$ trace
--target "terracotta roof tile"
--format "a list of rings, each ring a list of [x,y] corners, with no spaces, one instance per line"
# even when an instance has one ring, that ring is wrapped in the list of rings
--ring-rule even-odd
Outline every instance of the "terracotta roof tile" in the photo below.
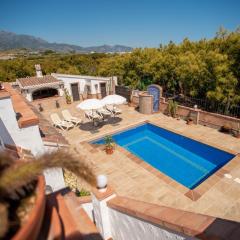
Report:
[[[38,111],[34,105],[29,102],[28,103],[25,99],[27,105],[28,105],[38,118],[39,120],[39,126],[40,132],[42,139],[45,143],[53,143],[61,145],[69,145],[68,141],[66,139],[61,133],[57,131],[55,127],[53,127],[51,123]]]
[[[35,113],[32,111],[26,103],[23,97],[14,89],[12,87],[9,83],[4,83],[5,90],[10,94],[12,102],[13,107],[15,112],[19,115],[18,122],[19,127],[22,128],[34,125],[37,125],[39,122],[39,120]]]
[[[46,75],[42,77],[33,77],[21,78],[17,79],[17,81],[20,85],[20,88],[26,88],[38,86],[49,84],[52,84],[61,83],[63,82],[50,75]]]
[[[0,89],[0,99],[10,98],[10,94],[4,89]]]

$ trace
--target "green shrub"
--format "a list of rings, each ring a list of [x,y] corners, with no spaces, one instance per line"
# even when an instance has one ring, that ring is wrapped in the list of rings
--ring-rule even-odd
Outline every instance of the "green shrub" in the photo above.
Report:
[[[169,115],[175,118],[177,114],[177,110],[178,106],[177,102],[172,100],[169,100],[168,102],[168,106],[167,111],[168,115]]]

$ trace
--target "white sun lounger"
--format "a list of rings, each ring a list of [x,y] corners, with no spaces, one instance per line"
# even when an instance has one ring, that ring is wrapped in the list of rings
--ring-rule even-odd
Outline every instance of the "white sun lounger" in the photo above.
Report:
[[[79,125],[82,121],[82,120],[76,117],[72,116],[70,112],[66,109],[62,111],[62,113],[64,120],[68,122],[72,122],[75,126]]]
[[[112,113],[106,109],[104,108],[100,108],[102,109],[99,109],[98,108],[97,113],[103,117],[104,116],[110,116]]]
[[[53,126],[58,127],[63,130],[66,130],[64,129],[68,130],[73,127],[75,126],[71,123],[60,119],[59,115],[56,113],[54,113],[50,115],[51,119],[53,123]]]
[[[89,110],[90,111],[85,111],[85,116],[91,121],[97,120],[101,120],[104,118],[95,111]]]
[[[114,115],[121,114],[122,113],[121,109],[120,109],[115,106],[111,105],[107,105],[106,108],[106,109],[112,113]]]

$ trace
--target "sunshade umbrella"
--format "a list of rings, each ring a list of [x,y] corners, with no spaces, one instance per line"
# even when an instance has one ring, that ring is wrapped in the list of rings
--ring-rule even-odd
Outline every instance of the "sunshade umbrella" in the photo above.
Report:
[[[93,114],[94,110],[96,110],[102,108],[104,105],[100,100],[96,99],[88,99],[86,100],[85,100],[79,104],[78,103],[77,108],[84,110],[91,110]],[[92,119],[93,121],[93,125],[95,125],[94,118]]]
[[[105,105],[118,105],[122,104],[126,102],[126,98],[123,97],[119,95],[109,95],[105,97],[100,101]]]
[[[100,101],[105,105],[113,105],[113,108],[115,108],[115,105],[119,105],[124,103],[126,102],[126,98],[123,97],[119,95],[109,95],[105,97]],[[115,119],[115,113],[113,110],[113,115]]]
[[[101,108],[105,105],[102,103],[103,102],[97,99],[88,99],[86,100],[85,100],[79,104],[78,103],[77,108],[84,110],[96,110]]]

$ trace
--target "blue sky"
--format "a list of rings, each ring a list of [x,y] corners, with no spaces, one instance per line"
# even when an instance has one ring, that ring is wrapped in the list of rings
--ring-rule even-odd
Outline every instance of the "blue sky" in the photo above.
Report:
[[[216,31],[221,25],[230,30],[235,30],[240,24],[240,0],[150,0],[37,0],[0,0],[0,30],[12,31],[13,32],[33,35],[44,39],[51,42],[58,42],[74,44],[82,46],[92,46],[106,44],[121,44],[136,47],[156,47],[161,43],[165,44],[171,40],[178,43],[186,37],[192,40],[198,40],[202,38],[210,38],[214,36]]]

